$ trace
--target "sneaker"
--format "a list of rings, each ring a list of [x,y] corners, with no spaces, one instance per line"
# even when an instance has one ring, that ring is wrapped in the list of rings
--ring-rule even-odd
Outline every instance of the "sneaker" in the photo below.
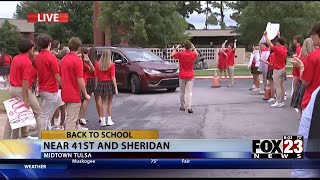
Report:
[[[265,91],[264,90],[260,90],[259,93],[260,95],[264,95],[265,93]]]
[[[185,108],[181,107],[180,106],[180,111],[185,111]]]
[[[281,108],[285,106],[285,104],[286,103],[282,102],[278,104],[277,108]]]
[[[64,127],[62,125],[58,125],[60,126],[56,127],[56,130],[64,130]]]
[[[106,120],[104,119],[102,120],[100,120],[100,125],[101,127],[105,127],[107,124],[106,125]]]
[[[79,130],[87,130],[89,129],[82,126],[79,124],[77,126],[76,124],[76,129]]]
[[[107,121],[107,126],[113,126],[114,125],[114,121],[113,123],[112,119],[111,119]]]
[[[272,107],[276,107],[280,104],[277,102],[273,103],[275,104],[269,105]]]
[[[260,91],[260,88],[254,88],[253,91],[255,92]]]
[[[271,107],[276,108],[283,108],[281,107],[285,106],[284,102],[279,103],[277,102],[273,104],[272,103]]]
[[[287,100],[287,95],[285,95],[284,98],[284,100]]]
[[[87,125],[87,120],[85,119],[81,119],[79,120],[80,124],[85,125]]]
[[[274,98],[270,98],[268,101],[268,103],[275,103],[275,99]]]
[[[37,137],[28,136],[21,139],[33,139],[34,140],[39,138]]]
[[[192,109],[188,109],[188,113],[193,113],[193,110]]]

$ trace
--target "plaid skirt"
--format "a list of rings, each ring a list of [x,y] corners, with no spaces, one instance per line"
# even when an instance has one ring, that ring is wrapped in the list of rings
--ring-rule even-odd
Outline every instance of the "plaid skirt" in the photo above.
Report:
[[[95,90],[95,79],[93,78],[89,78],[91,79],[87,79],[87,81],[86,90],[89,95],[92,95],[93,92],[94,94]]]
[[[112,81],[99,81],[97,85],[97,88],[95,90],[95,95],[100,96],[107,96],[114,95],[116,93],[115,88]]]
[[[304,96],[305,88],[302,84],[301,80],[300,79],[297,85],[297,86],[296,90],[293,93],[291,101],[291,107],[295,108],[299,108],[297,109],[301,110],[301,104],[303,96]]]

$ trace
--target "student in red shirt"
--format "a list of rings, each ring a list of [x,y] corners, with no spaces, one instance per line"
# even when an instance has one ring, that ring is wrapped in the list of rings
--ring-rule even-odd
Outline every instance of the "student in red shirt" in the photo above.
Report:
[[[275,101],[275,90],[273,80],[273,73],[274,67],[273,69],[274,55],[275,55],[273,51],[271,49],[270,54],[268,60],[266,61],[262,59],[261,58],[261,62],[267,64],[268,66],[268,70],[266,79],[270,82],[271,96],[271,98],[269,99],[265,99],[263,100],[268,100],[268,103],[274,103]]]
[[[180,69],[179,74],[180,94],[180,104],[181,102],[180,110],[184,112],[186,107],[189,113],[193,113],[193,111],[191,107],[192,105],[192,91],[194,79],[194,74],[193,65],[198,55],[198,53],[194,46],[191,42],[187,40],[184,44],[185,50],[183,51],[177,52],[179,47],[179,45],[175,48],[172,54],[172,57],[179,60],[179,65]]]
[[[41,116],[44,121],[45,125],[45,130],[51,130],[51,120],[55,112],[58,107],[57,105],[58,101],[58,94],[59,86],[61,83],[61,78],[60,80],[58,61],[55,55],[53,55],[50,51],[52,39],[50,35],[44,34],[40,34],[37,38],[37,44],[41,49],[41,50],[35,59],[35,63],[37,68],[38,75],[39,74],[38,78],[39,94],[42,99],[42,112]]]
[[[11,56],[7,54],[7,50],[4,48],[3,47],[0,55],[0,66],[10,66],[12,59],[12,57]]]
[[[112,120],[112,103],[113,95],[117,95],[118,94],[118,90],[115,75],[115,66],[112,62],[111,57],[111,51],[107,50],[106,49],[103,53],[99,62],[95,64],[95,73],[97,84],[96,91],[95,89],[95,94],[101,98],[101,105],[100,110],[101,114],[99,114],[100,118],[100,126],[103,127],[107,125],[110,126],[114,125],[114,123]],[[108,117],[107,122],[105,117],[106,113],[108,113]],[[108,106],[108,112],[106,112],[106,106]],[[108,98],[108,103],[107,100],[107,96]]]
[[[65,130],[77,130],[76,124],[79,114],[81,104],[80,89],[84,95],[85,99],[90,99],[90,97],[87,93],[83,77],[83,63],[81,59],[77,55],[80,49],[82,43],[80,39],[73,36],[68,42],[68,46],[71,52],[62,59],[60,63],[60,71],[62,87],[61,93],[62,99],[66,103],[66,108],[67,116],[65,120],[66,124],[65,126]]]
[[[35,75],[30,56],[33,52],[34,43],[30,39],[22,38],[18,43],[18,47],[20,54],[14,57],[11,64],[10,77],[10,88],[9,92],[12,98],[19,98],[23,99],[24,103],[27,108],[31,107],[35,116],[37,124],[39,139],[41,135],[41,131],[43,128],[43,122],[40,116],[41,112],[41,108],[34,93],[32,92],[31,87],[32,80],[35,78],[31,76]],[[21,128],[22,132],[21,134],[22,138],[28,137],[27,126]],[[15,129],[12,133],[12,138],[19,138],[19,129]]]
[[[268,46],[273,50],[274,54],[274,58],[273,69],[274,67],[273,76],[273,80],[276,92],[276,102],[270,106],[276,108],[281,108],[285,106],[284,99],[285,94],[284,81],[284,77],[286,72],[285,68],[286,64],[287,53],[287,49],[285,46],[285,40],[281,37],[280,36],[277,40],[276,45],[273,45],[273,44],[270,40],[267,35],[267,32],[265,32],[264,35],[266,39]]]
[[[226,43],[225,41],[222,45],[222,46],[218,53],[218,68],[220,72],[220,81],[222,78],[222,72],[224,72],[225,78],[226,79],[227,79],[227,75],[226,71],[227,67],[227,53],[225,52],[225,48],[222,47],[225,47],[225,43]]]
[[[88,54],[88,51],[86,47],[83,47],[80,54],[79,55],[83,62],[84,76],[85,83],[87,92],[90,97],[93,92],[92,88],[93,89],[95,88],[94,73],[95,69],[93,64],[89,58],[87,54]],[[87,109],[88,103],[89,105],[89,100],[85,99],[82,94],[82,102],[80,111],[79,116],[79,127],[82,123],[82,125],[86,125],[87,123],[85,118],[85,114]],[[92,78],[92,73],[93,75],[93,79]],[[92,79],[93,81],[92,83]]]
[[[293,40],[293,44],[294,44],[296,48],[295,50],[295,54],[293,56],[299,57],[300,56],[301,48],[302,43],[303,45],[304,39],[301,35],[297,35],[295,36],[294,36]],[[297,87],[298,83],[298,82],[300,79],[300,77],[299,68],[295,67],[294,66],[292,70],[293,80],[293,91],[295,91]]]
[[[7,50],[4,48],[3,47],[0,55],[0,66],[4,66],[2,67],[1,68],[0,76],[4,76],[3,77],[5,81],[5,87],[8,87],[9,81],[10,63],[11,65],[12,58],[11,56],[7,54]]]
[[[226,49],[227,57],[227,68],[228,74],[230,78],[231,82],[230,83],[227,87],[232,87],[234,84],[234,70],[235,60],[235,56],[236,44],[237,40],[235,38],[234,43],[235,44],[230,43],[228,44],[228,48]]]
[[[294,59],[299,62],[296,66],[300,66],[301,78],[303,85],[306,87],[305,90],[301,105],[302,111],[306,108],[310,100],[311,96],[311,95],[315,89],[317,89],[320,85],[320,49],[318,48],[314,50],[308,55],[308,56],[306,60],[301,59],[300,62],[298,58]],[[314,25],[311,31],[311,37],[313,41],[313,45],[315,46],[319,46],[320,44],[320,24],[315,24],[317,25]]]
[[[301,80],[301,76],[303,71],[303,69],[300,70],[301,66],[302,65],[307,63],[307,59],[309,55],[314,49],[313,42],[311,38],[307,38],[303,43],[300,55],[298,57],[302,64],[297,64],[297,59],[294,59],[290,62],[292,63],[294,68],[298,68],[297,72],[298,78],[297,86],[294,91],[292,97],[291,102],[291,106],[298,109],[300,113],[302,113],[302,109],[301,105],[302,99],[304,95],[305,88]]]

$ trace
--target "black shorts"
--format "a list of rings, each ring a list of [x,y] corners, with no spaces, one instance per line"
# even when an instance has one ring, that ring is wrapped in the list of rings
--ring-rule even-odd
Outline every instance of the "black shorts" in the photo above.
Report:
[[[258,67],[251,67],[251,74],[256,75],[257,74],[261,74],[257,71],[258,69]]]
[[[273,80],[273,70],[271,70],[267,72],[267,80]]]

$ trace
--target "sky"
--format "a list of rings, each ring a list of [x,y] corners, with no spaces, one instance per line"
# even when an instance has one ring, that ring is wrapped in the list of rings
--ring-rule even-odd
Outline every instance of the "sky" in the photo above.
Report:
[[[16,7],[19,1],[0,1],[0,18],[13,18],[13,14],[15,13]],[[204,29],[205,25],[205,14],[192,13],[190,16],[186,21],[192,24],[197,28],[195,29]],[[233,11],[229,9],[226,9],[225,12],[225,22],[227,26],[235,26],[236,24],[237,23],[230,18],[230,13],[231,15]],[[212,29],[217,29],[220,27],[218,26],[210,26],[207,28]]]

